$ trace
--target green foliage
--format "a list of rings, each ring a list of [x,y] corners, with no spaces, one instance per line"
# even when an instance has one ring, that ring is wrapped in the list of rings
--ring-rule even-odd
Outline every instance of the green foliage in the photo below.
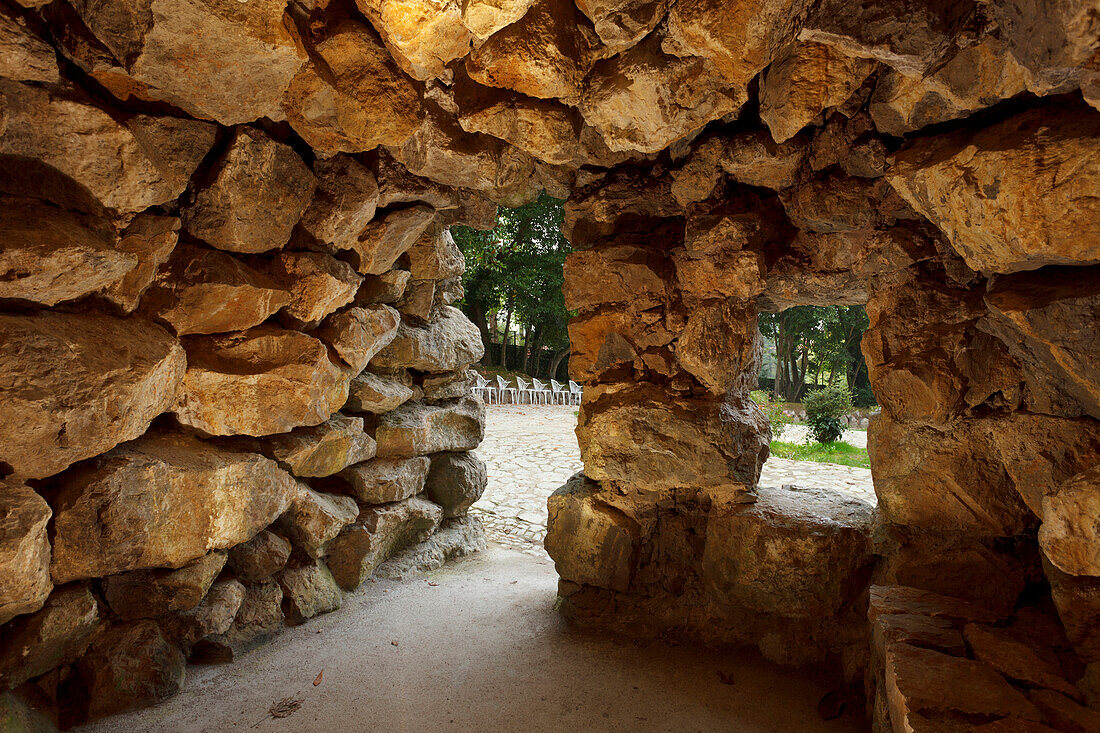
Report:
[[[807,414],[807,422],[812,438],[819,443],[834,441],[840,438],[843,432],[844,426],[840,419],[853,409],[852,396],[846,385],[834,383],[806,396],[803,403]]]
[[[864,468],[870,468],[870,463],[867,451],[842,441],[836,441],[821,443],[805,444],[771,441],[770,450],[772,456],[793,460],[821,462]]]
[[[773,440],[780,440],[788,425],[793,424],[793,417],[785,413],[783,403],[771,399],[767,393],[761,390],[751,391],[751,396],[764,413],[770,425]]]

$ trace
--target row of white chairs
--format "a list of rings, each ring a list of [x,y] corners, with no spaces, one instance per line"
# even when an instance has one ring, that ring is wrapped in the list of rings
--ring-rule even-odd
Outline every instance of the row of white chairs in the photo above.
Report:
[[[521,404],[526,398],[527,404],[580,404],[582,395],[582,387],[570,379],[565,385],[551,379],[548,385],[535,378],[529,382],[516,375],[514,385],[500,376],[496,376],[495,385],[480,375],[476,375],[476,383],[472,388],[472,393],[490,404],[503,404],[505,400],[513,404]]]

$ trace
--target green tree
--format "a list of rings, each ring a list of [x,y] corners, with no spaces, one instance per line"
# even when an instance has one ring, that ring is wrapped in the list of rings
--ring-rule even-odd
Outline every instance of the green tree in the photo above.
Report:
[[[466,270],[463,277],[465,297],[459,305],[479,328],[486,347],[486,361],[507,367],[507,345],[514,329],[522,345],[520,369],[538,376],[556,376],[557,367],[568,352],[567,326],[570,314],[565,307],[562,292],[564,260],[572,248],[560,231],[564,215],[563,201],[543,194],[535,201],[520,207],[498,209],[496,226],[488,232],[453,226],[451,233],[466,258]],[[499,349],[491,349],[498,336]],[[550,359],[542,359],[548,348]]]

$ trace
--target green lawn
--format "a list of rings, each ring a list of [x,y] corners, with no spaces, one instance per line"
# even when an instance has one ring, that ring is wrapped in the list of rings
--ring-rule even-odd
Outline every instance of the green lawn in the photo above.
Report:
[[[868,453],[865,449],[858,448],[844,441],[806,444],[777,441],[772,441],[770,445],[771,455],[780,458],[803,461],[808,461],[837,464],[865,468],[870,468]]]

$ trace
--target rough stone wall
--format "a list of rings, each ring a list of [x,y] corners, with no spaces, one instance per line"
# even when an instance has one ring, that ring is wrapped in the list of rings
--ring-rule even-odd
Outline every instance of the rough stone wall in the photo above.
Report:
[[[1096,535],[1098,436],[1098,35],[1096,7],[1080,0],[991,2],[627,0],[293,0],[0,0],[0,683],[53,708],[64,724],[159,700],[182,684],[185,659],[225,660],[282,626],[331,609],[387,557],[449,523],[408,565],[477,543],[463,513],[484,482],[471,450],[481,438],[481,406],[468,398],[462,370],[482,355],[478,332],[454,308],[462,262],[445,230],[451,223],[491,226],[496,204],[522,204],[544,190],[569,199],[566,232],[578,250],[567,265],[574,377],[586,385],[578,434],[587,471],[552,498],[548,545],[561,575],[561,608],[574,619],[638,634],[668,634],[755,646],[788,663],[839,662],[852,681],[871,660],[870,697],[896,727],[915,726],[896,664],[909,650],[868,643],[869,583],[961,596],[998,623],[1025,606],[1060,621],[1073,659],[1100,662],[1100,540]],[[811,303],[866,303],[873,323],[864,345],[883,415],[870,434],[881,511],[825,493],[756,485],[768,445],[766,424],[747,394],[760,364],[756,313]],[[921,635],[885,641],[924,646]]]

